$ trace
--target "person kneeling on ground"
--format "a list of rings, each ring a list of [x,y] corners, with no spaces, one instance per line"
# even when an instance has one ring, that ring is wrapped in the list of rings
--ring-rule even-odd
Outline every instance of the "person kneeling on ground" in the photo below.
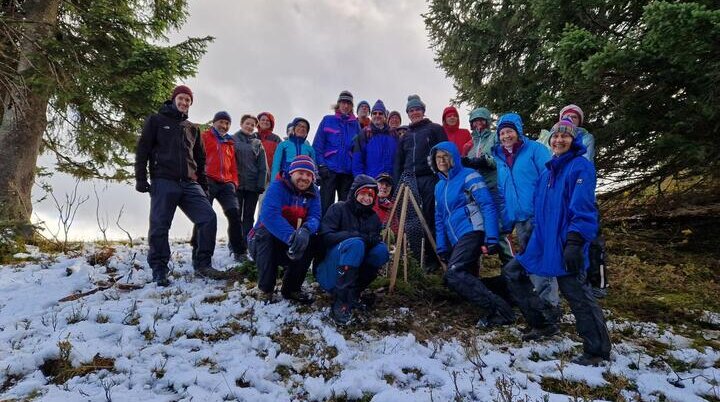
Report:
[[[545,338],[559,333],[558,321],[560,314],[559,309],[553,306],[534,291],[528,273],[544,277],[556,277],[560,292],[567,300],[576,321],[576,329],[583,341],[583,353],[571,362],[583,365],[595,365],[609,358],[611,345],[602,310],[585,279],[588,266],[588,253],[589,243],[597,233],[598,225],[595,195],[596,176],[593,164],[583,157],[586,149],[576,134],[574,125],[568,120],[562,120],[553,127],[551,133],[552,159],[546,163],[547,169],[540,175],[534,200],[535,227],[525,250],[503,268],[503,273],[507,280],[509,288],[531,328],[530,332],[523,336],[523,340],[535,340]]]
[[[334,294],[334,300],[331,311],[331,316],[336,323],[342,325],[349,323],[352,318],[352,310],[356,308],[363,309],[367,308],[360,300],[360,295],[377,276],[379,270],[389,259],[388,247],[380,240],[381,223],[379,218],[373,210],[378,189],[377,183],[369,176],[361,174],[354,179],[346,202],[340,201],[332,205],[323,218],[320,233],[323,243],[328,249],[324,260],[318,265],[316,276],[322,288]]]
[[[485,328],[513,323],[515,318],[511,307],[504,300],[494,293],[478,278],[471,273],[477,269],[477,263],[484,246],[488,254],[498,253],[498,217],[492,197],[481,175],[476,171],[462,166],[459,152],[455,144],[446,140],[432,148],[429,161],[432,169],[437,173],[440,179],[435,188],[435,220],[437,251],[442,261],[448,263],[448,268],[443,277],[445,285],[487,312],[478,322],[478,326]]]
[[[305,155],[296,156],[284,176],[273,181],[266,192],[258,220],[248,236],[250,254],[258,268],[258,287],[262,292],[262,299],[271,302],[280,264],[285,267],[281,290],[282,296],[287,300],[303,303],[312,303],[312,298],[300,290],[313,256],[308,250],[312,235],[318,231],[320,225],[321,207],[318,189],[314,184],[317,169],[311,158]]]

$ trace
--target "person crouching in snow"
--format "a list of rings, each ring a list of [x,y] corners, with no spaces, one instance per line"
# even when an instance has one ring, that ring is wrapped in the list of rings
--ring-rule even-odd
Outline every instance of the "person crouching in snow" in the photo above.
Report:
[[[540,175],[534,199],[535,226],[525,250],[502,269],[511,293],[532,330],[523,336],[523,340],[537,340],[559,333],[558,321],[560,314],[559,309],[540,297],[534,290],[528,274],[556,278],[560,292],[567,300],[576,321],[576,329],[583,341],[583,353],[571,362],[583,365],[595,365],[609,358],[611,343],[602,310],[585,279],[589,261],[588,256],[589,243],[597,234],[598,224],[595,197],[596,176],[593,164],[582,156],[587,151],[570,120],[562,120],[554,125],[551,132],[552,159],[546,163],[547,169]]]
[[[378,190],[377,182],[369,176],[361,174],[354,179],[346,201],[340,201],[332,205],[323,217],[320,232],[324,246],[328,248],[324,260],[318,265],[316,276],[322,288],[334,294],[334,300],[330,315],[337,324],[344,325],[351,321],[353,308],[367,308],[360,301],[360,295],[377,276],[379,270],[389,259],[388,247],[380,240],[381,222],[373,210]]]
[[[301,288],[312,258],[309,248],[311,236],[317,233],[320,225],[321,207],[318,189],[314,184],[316,173],[315,164],[309,156],[299,155],[293,160],[283,178],[275,179],[269,187],[262,205],[258,221],[248,236],[250,254],[258,268],[258,287],[262,292],[261,299],[271,302],[280,264],[285,267],[281,291],[283,298],[300,303],[312,303],[312,298],[302,292]]]
[[[432,169],[436,172],[440,179],[435,188],[435,222],[437,251],[442,261],[448,264],[448,268],[444,275],[444,284],[487,313],[478,322],[478,326],[485,328],[514,323],[515,318],[511,307],[504,300],[487,288],[484,283],[471,272],[477,272],[477,263],[484,246],[488,255],[498,252],[498,217],[492,197],[482,177],[477,171],[462,166],[459,151],[454,143],[447,141],[438,144],[431,149],[429,161]]]

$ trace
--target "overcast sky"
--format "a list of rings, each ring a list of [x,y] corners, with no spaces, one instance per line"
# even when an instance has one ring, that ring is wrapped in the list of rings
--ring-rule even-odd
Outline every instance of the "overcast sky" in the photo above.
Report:
[[[310,138],[314,137],[315,130],[323,115],[328,114],[340,91],[346,89],[354,94],[356,102],[367,99],[372,105],[376,99],[382,99],[388,109],[401,111],[404,125],[408,122],[404,111],[407,95],[417,93],[427,105],[427,117],[439,123],[442,111],[455,94],[451,81],[435,65],[421,15],[428,8],[424,0],[343,0],[244,0],[191,0],[188,20],[182,30],[170,36],[174,42],[190,36],[215,36],[200,64],[197,76],[184,82],[194,91],[194,101],[189,113],[190,121],[207,122],[218,110],[227,110],[233,118],[231,132],[238,129],[240,115],[270,111],[276,118],[275,132],[282,136],[286,124],[295,116],[305,116],[311,123]],[[96,183],[101,199],[101,215],[109,214],[112,223],[108,234],[112,239],[125,236],[115,226],[114,222],[120,209],[124,204],[125,210],[121,223],[135,238],[147,235],[149,196],[137,193],[132,185]],[[92,182],[82,182],[79,187],[80,194],[92,196],[81,208],[70,234],[73,239],[100,239],[95,217],[96,204]],[[52,201],[35,202],[34,212],[54,230],[58,215]],[[189,220],[178,210],[170,234],[174,238],[189,238],[191,227]],[[59,199],[72,190],[74,179],[57,174],[50,181]],[[216,202],[215,209],[218,214],[218,237],[225,237],[226,221]],[[467,107],[460,107],[461,127],[467,127]],[[33,198],[38,199],[44,193],[37,188]],[[51,163],[46,156],[43,163]]]

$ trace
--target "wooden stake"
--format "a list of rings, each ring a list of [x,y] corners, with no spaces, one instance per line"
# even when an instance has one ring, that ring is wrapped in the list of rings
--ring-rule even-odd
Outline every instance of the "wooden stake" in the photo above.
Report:
[[[392,231],[392,222],[398,205],[402,198],[406,189],[406,184],[402,183],[399,188],[395,201],[389,215],[386,225],[386,230],[384,238],[384,242],[388,245],[389,237],[389,231]]]
[[[425,233],[427,238],[429,239],[430,243],[438,261],[439,261],[439,257],[437,254],[437,248],[435,240],[432,234],[426,221],[425,220],[421,210],[412,192],[410,192],[410,200],[416,213],[417,214]],[[442,265],[443,270],[447,270],[446,265],[440,260],[441,267]]]
[[[395,286],[400,259],[401,254],[402,240],[406,232],[404,232],[408,206],[408,194],[411,191],[405,191],[403,195],[400,218],[395,251],[393,258],[393,263],[391,267],[390,277],[389,292],[393,292]]]
[[[408,281],[408,245],[407,236],[408,235],[404,234],[403,249],[403,260],[404,278],[404,282],[407,283]]]

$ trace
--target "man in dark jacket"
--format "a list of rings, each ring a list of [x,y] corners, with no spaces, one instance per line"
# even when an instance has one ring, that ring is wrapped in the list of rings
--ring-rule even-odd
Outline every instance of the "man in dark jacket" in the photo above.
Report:
[[[434,231],[434,210],[435,204],[434,191],[438,178],[433,172],[428,162],[428,157],[432,148],[441,142],[449,140],[442,126],[432,122],[425,116],[425,105],[418,95],[410,95],[407,102],[406,111],[411,122],[407,133],[400,139],[394,165],[394,178],[396,183],[406,183],[418,200],[422,209],[422,214],[430,229]],[[413,252],[419,259],[419,240],[423,235],[410,233],[409,238]],[[428,257],[427,262],[431,268],[437,266],[435,259],[428,256],[432,253],[425,253]],[[420,228],[416,223],[411,226]],[[426,241],[426,245],[431,244]]]
[[[353,180],[352,169],[352,162],[353,140],[360,132],[360,125],[353,112],[353,95],[348,91],[342,91],[339,96],[334,114],[324,116],[316,132],[313,142],[313,146],[321,180],[322,210],[323,214],[335,200],[336,192],[338,201],[346,198]]]
[[[293,161],[282,177],[275,180],[269,186],[262,205],[258,221],[248,236],[250,254],[258,268],[258,287],[262,292],[261,298],[271,302],[280,264],[285,266],[281,292],[285,299],[302,303],[311,303],[313,299],[300,291],[312,257],[308,249],[311,238],[319,229],[320,223],[321,209],[318,190],[314,183],[316,172],[315,164],[309,156],[299,155]]]
[[[379,270],[389,259],[388,247],[382,242],[380,234],[382,224],[373,209],[378,190],[377,183],[371,177],[361,174],[354,179],[347,201],[340,201],[331,206],[323,218],[320,233],[324,247],[328,250],[324,259],[318,266],[316,274],[318,281],[323,289],[334,293],[335,298],[330,315],[336,323],[343,325],[351,321],[353,308],[364,308],[360,300],[360,295],[377,276]]]
[[[180,207],[193,223],[197,231],[197,242],[193,248],[193,264],[196,274],[216,279],[225,278],[225,273],[215,270],[210,265],[215,246],[216,224],[216,216],[206,196],[207,180],[205,173],[205,153],[198,127],[187,120],[187,113],[193,100],[192,91],[187,86],[181,85],[174,89],[171,99],[164,103],[157,114],[148,117],[137,145],[135,166],[136,190],[143,193],[150,192],[151,199],[148,262],[153,272],[153,280],[160,286],[170,285],[167,277],[170,254],[168,234],[176,208]],[[152,186],[148,183],[147,174],[148,161],[150,165],[150,176]]]
[[[240,262],[244,261],[247,250],[246,236],[254,225],[254,217],[259,197],[265,190],[267,171],[266,155],[261,141],[254,132],[257,121],[253,115],[243,115],[241,119],[241,129],[232,136],[235,143],[236,167],[237,167],[239,183],[237,191],[237,196],[240,208],[243,237],[240,253]]]

